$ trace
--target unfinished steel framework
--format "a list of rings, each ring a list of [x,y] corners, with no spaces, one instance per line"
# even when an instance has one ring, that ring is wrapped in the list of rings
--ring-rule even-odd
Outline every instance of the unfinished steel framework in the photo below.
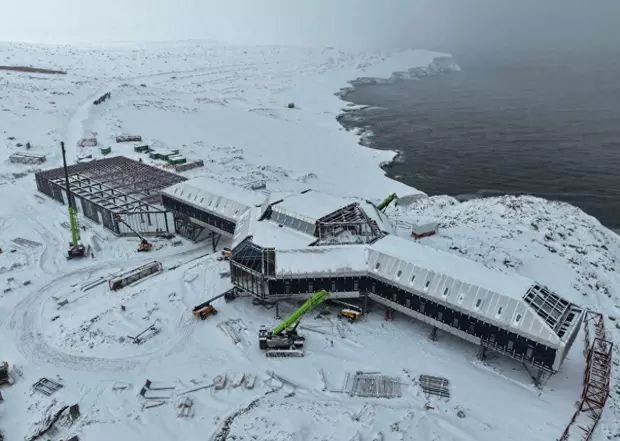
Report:
[[[319,219],[316,224],[316,234],[319,239],[317,243],[337,243],[341,244],[350,243],[371,243],[378,239],[384,235],[375,221],[369,218],[358,203],[353,203],[342,208]]]
[[[587,310],[584,321],[584,332],[585,344],[584,353],[586,360],[586,365],[584,373],[582,393],[576,410],[559,441],[580,440],[586,441],[590,440],[599,421],[610,392],[610,385],[613,343],[605,338],[604,319],[602,314]],[[592,341],[592,332],[594,336]]]
[[[170,215],[160,204],[160,190],[171,185],[185,180],[184,177],[120,156],[68,166],[68,170],[71,189],[71,197],[79,199],[80,203],[75,206],[88,218],[103,225],[117,235],[132,235],[133,233],[129,228],[115,219],[116,215],[121,215],[125,223],[141,234],[155,234],[173,231],[174,224]],[[63,169],[59,168],[37,173],[35,176],[38,190],[63,204],[68,201]]]

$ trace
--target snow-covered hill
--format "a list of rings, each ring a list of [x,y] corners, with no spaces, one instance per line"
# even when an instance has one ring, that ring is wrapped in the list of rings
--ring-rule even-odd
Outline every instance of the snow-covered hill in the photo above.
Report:
[[[93,134],[116,155],[136,156],[130,147],[113,142],[116,134],[140,133],[151,146],[178,149],[190,159],[203,159],[206,167],[186,173],[242,185],[262,179],[272,191],[302,190],[310,187],[339,195],[355,195],[378,201],[388,193],[415,194],[419,192],[385,177],[379,165],[394,154],[358,146],[358,136],[341,128],[335,119],[345,105],[335,94],[355,78],[388,77],[399,71],[418,75],[451,65],[430,51],[352,53],[331,48],[239,47],[194,42],[109,47],[38,46],[0,43],[0,66],[29,66],[66,71],[66,75],[0,71],[0,249],[0,359],[12,363],[15,385],[1,389],[0,428],[9,440],[26,438],[44,425],[44,419],[63,405],[79,403],[81,415],[74,423],[64,419],[49,439],[129,439],[346,440],[553,440],[570,418],[580,392],[583,361],[580,342],[575,344],[561,371],[539,391],[520,366],[497,356],[482,364],[476,357],[477,348],[445,335],[432,343],[425,326],[401,316],[386,323],[378,306],[360,324],[338,322],[333,307],[325,315],[308,317],[304,322],[309,354],[302,359],[268,360],[257,348],[256,333],[261,324],[275,324],[274,311],[255,305],[247,298],[216,305],[221,313],[203,322],[192,320],[190,307],[230,287],[226,263],[218,261],[208,246],[157,240],[149,257],[135,254],[135,239],[117,238],[101,227],[83,220],[97,258],[71,263],[64,259],[67,236],[65,207],[36,194],[32,167],[8,163],[8,155],[32,144],[32,150],[49,156],[45,168],[60,165],[59,141],[66,141],[71,159],[89,154],[100,158],[99,148],[77,147],[78,139]],[[390,213],[402,225],[427,219],[440,221],[439,235],[423,240],[426,244],[468,257],[495,268],[536,278],[571,300],[604,312],[611,337],[617,340],[620,300],[620,239],[595,220],[570,205],[526,197],[505,197],[459,203],[448,197],[430,197],[411,205],[392,208]],[[340,392],[345,374],[359,370],[380,372],[401,378],[403,397],[389,400],[352,397]],[[104,284],[83,292],[83,284],[153,259],[162,260],[166,272],[113,294]],[[147,378],[174,386],[173,398],[156,408],[146,408],[138,393]],[[441,375],[451,380],[451,400],[427,398],[416,383],[419,374]],[[619,434],[618,394],[615,390],[595,440]],[[59,380],[65,387],[48,397],[32,390],[32,384],[41,377]],[[181,395],[225,373],[230,381],[223,390],[203,389]],[[128,339],[155,322],[160,332],[138,346]],[[193,400],[193,418],[177,417],[176,402],[186,395]],[[254,388],[234,387],[233,378],[243,373],[257,376]],[[96,106],[92,102],[109,91],[111,98]],[[282,307],[284,315],[296,305]]]

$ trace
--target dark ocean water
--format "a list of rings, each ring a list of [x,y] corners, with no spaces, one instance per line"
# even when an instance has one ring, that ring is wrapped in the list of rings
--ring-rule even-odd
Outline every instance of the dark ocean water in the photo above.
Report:
[[[346,113],[339,119],[346,128],[359,127],[373,131],[368,144],[374,148],[400,151],[400,157],[386,169],[390,176],[431,194],[450,194],[460,199],[508,194],[530,194],[568,202],[581,208],[615,230],[620,229],[620,53],[576,59],[572,56],[552,56],[523,59],[494,58],[473,60],[456,59],[463,71],[421,79],[358,85],[342,96],[345,100],[374,107]]]

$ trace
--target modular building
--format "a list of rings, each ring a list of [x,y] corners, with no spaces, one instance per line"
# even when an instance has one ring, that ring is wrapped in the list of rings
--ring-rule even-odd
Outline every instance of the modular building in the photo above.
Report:
[[[231,279],[235,287],[263,301],[307,296],[320,289],[329,291],[336,297],[365,297],[470,342],[495,351],[545,371],[557,371],[578,333],[584,312],[579,306],[567,300],[540,283],[517,274],[490,269],[471,260],[418,243],[408,237],[397,236],[391,220],[370,202],[353,198],[342,198],[312,191],[267,198],[265,194],[200,179],[182,182],[162,192],[165,207],[208,229],[232,238]]]

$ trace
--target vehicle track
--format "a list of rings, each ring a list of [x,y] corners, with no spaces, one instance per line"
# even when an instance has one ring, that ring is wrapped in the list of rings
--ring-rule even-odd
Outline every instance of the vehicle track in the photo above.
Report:
[[[127,357],[111,358],[83,356],[66,353],[47,342],[42,335],[42,323],[41,311],[47,298],[64,289],[75,280],[108,270],[118,268],[118,262],[112,261],[105,264],[95,264],[80,268],[57,277],[24,298],[15,308],[9,324],[10,329],[16,334],[19,351],[36,365],[46,364],[75,370],[92,371],[115,370],[131,370],[153,359],[167,355],[182,349],[186,344],[194,330],[189,316],[183,316],[179,319],[177,337],[169,344],[147,353]],[[190,257],[185,263],[192,262],[204,254],[204,250],[198,249],[191,249],[159,257],[163,261],[186,256]],[[149,260],[142,258],[127,262],[128,266],[136,266]]]

